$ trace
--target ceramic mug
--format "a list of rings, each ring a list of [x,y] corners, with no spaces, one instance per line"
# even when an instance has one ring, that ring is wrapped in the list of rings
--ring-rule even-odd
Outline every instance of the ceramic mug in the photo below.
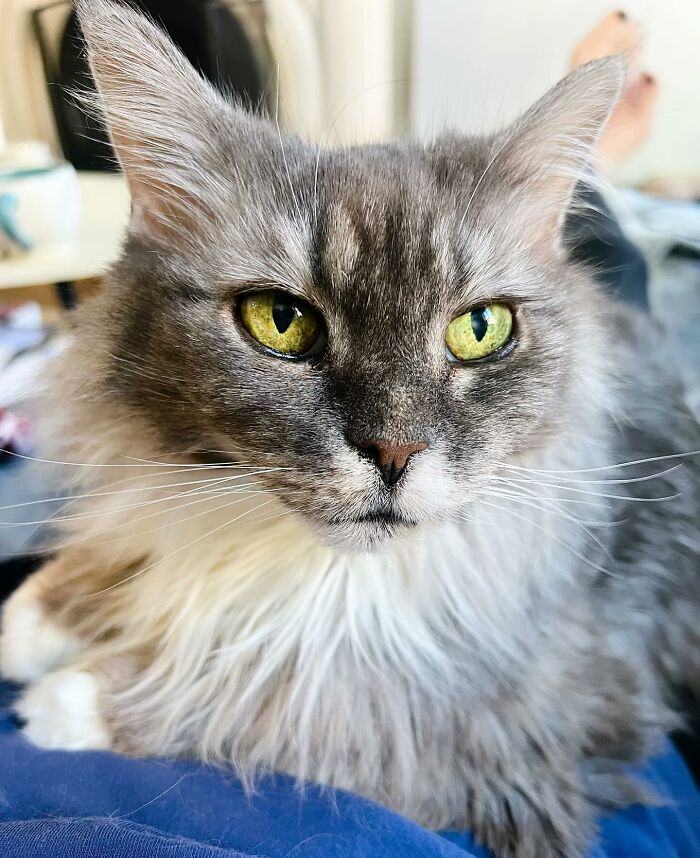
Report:
[[[16,250],[30,250],[48,246],[59,247],[68,243],[75,237],[78,223],[78,190],[75,171],[71,164],[58,163],[44,166],[28,167],[12,167],[0,165],[0,243]]]

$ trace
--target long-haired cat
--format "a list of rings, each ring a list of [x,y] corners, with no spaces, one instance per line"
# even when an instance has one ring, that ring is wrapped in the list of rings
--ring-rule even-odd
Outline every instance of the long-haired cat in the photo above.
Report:
[[[676,722],[675,687],[699,688],[698,465],[698,428],[660,359],[666,335],[655,323],[608,299],[562,249],[561,225],[625,74],[619,59],[597,60],[567,76],[507,131],[486,138],[443,137],[426,147],[408,143],[324,151],[227,102],[200,78],[163,34],[136,11],[101,0],[79,3],[101,105],[133,196],[132,223],[122,255],[99,296],[76,312],[74,336],[51,376],[46,425],[67,484],[59,553],[10,598],[3,617],[2,671],[27,686],[18,707],[30,738],[47,748],[112,748],[128,754],[184,755],[231,763],[246,781],[265,769],[352,790],[435,828],[468,826],[499,855],[537,858],[582,856],[600,809],[639,799],[641,792],[626,774]]]

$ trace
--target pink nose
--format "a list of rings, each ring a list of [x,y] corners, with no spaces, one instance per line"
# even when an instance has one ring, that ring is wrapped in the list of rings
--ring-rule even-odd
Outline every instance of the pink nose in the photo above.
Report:
[[[358,446],[365,454],[374,461],[381,474],[382,479],[387,486],[394,486],[404,473],[408,460],[412,455],[426,449],[429,445],[424,441],[418,441],[406,444],[396,444],[379,439],[373,439],[360,442]]]

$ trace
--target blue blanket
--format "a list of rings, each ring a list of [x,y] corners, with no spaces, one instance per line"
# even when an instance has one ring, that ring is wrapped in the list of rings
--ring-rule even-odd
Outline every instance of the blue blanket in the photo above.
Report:
[[[254,797],[246,797],[238,781],[223,770],[191,762],[159,760],[135,760],[104,752],[48,752],[32,746],[19,731],[9,708],[13,692],[9,686],[0,685],[0,857],[8,858],[178,858],[370,858],[489,858],[467,833],[432,833],[377,805],[341,791],[331,793],[310,785],[302,796],[287,777],[265,778]],[[670,746],[642,773],[668,801],[662,807],[633,807],[600,821],[600,841],[591,848],[591,858],[698,858],[700,854],[700,796],[679,755]]]

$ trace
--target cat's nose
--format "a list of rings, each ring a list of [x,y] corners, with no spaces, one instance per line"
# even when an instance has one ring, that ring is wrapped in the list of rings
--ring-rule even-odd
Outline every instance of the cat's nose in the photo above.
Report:
[[[382,479],[387,486],[392,487],[398,482],[404,472],[409,458],[414,454],[426,449],[429,445],[424,440],[403,444],[396,444],[380,439],[363,440],[357,444],[363,455],[373,460],[380,472]]]

